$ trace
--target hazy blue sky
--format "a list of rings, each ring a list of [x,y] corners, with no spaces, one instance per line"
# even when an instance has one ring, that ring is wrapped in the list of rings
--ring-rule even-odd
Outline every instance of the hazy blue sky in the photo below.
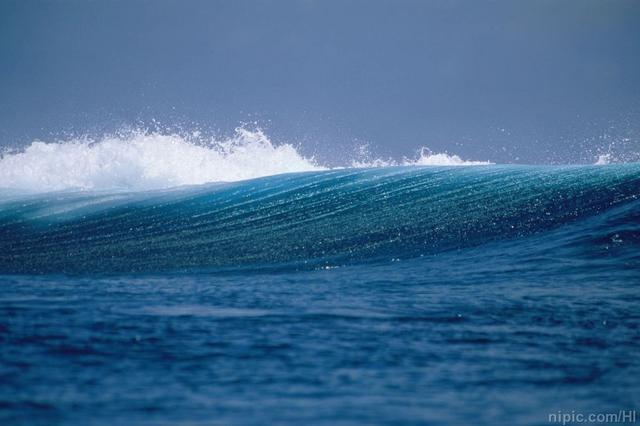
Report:
[[[67,133],[94,134],[155,119],[166,125],[226,133],[242,122],[257,120],[276,141],[301,143],[306,153],[316,153],[320,158],[333,159],[367,141],[378,155],[408,156],[421,146],[494,161],[540,162],[589,160],[593,152],[613,142],[619,150],[640,151],[640,0],[423,1],[319,0],[188,1],[160,0],[92,1],[70,0],[45,1],[1,0],[0,9],[0,145],[21,145],[35,138],[49,140]]]

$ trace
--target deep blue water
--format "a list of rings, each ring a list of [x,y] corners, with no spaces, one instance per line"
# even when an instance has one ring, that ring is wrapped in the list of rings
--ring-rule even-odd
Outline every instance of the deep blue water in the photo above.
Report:
[[[152,192],[112,193],[67,192],[32,195],[2,191],[0,212],[0,424],[509,424],[544,425],[552,412],[614,412],[639,408],[640,395],[640,164],[603,166],[521,167],[512,166],[351,169],[276,176],[249,181]]]

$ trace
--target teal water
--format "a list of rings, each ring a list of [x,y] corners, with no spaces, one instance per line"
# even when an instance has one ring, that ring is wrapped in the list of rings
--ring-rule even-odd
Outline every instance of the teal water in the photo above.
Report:
[[[602,412],[635,409],[638,405],[640,366],[640,164],[600,166],[393,167],[378,169],[347,169],[273,176],[248,181],[141,192],[65,192],[37,194],[3,190],[0,203],[0,421],[11,424],[547,424],[551,412]]]

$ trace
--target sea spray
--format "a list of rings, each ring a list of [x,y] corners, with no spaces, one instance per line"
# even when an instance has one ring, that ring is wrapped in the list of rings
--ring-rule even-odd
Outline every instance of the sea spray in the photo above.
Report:
[[[206,138],[199,133],[185,134],[139,131],[106,136],[96,139],[85,137],[53,142],[34,141],[21,152],[5,153],[0,159],[0,188],[36,192],[43,192],[73,189],[86,190],[144,190],[159,189],[216,182],[230,182],[286,173],[323,170],[335,167],[342,168],[346,166],[358,168],[404,166],[458,166],[491,164],[484,161],[465,161],[458,156],[442,153],[434,153],[424,147],[412,158],[405,158],[401,161],[366,158],[333,165],[319,164],[314,158],[305,156],[298,151],[294,145],[286,143],[274,143],[263,131],[237,128],[232,137],[224,139]]]
[[[237,128],[233,137],[222,140],[194,138],[172,134],[135,132],[127,136],[108,136],[98,140],[84,138],[50,143],[35,141],[22,152],[5,155],[0,161],[0,188],[16,188],[39,192],[69,189],[97,190],[114,189],[144,190],[221,181],[236,181],[283,173],[318,170],[322,169],[312,159],[301,156],[291,144],[274,145],[262,131],[253,131]]]

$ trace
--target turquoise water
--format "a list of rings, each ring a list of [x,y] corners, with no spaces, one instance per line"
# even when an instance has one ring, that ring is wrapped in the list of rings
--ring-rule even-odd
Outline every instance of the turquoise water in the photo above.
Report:
[[[373,169],[347,169],[280,175],[239,182],[137,192],[54,192],[35,194],[5,190],[0,194],[0,344],[0,420],[8,424],[549,424],[548,414],[560,411],[602,412],[635,409],[638,405],[640,366],[640,164],[601,166],[392,167]]]

